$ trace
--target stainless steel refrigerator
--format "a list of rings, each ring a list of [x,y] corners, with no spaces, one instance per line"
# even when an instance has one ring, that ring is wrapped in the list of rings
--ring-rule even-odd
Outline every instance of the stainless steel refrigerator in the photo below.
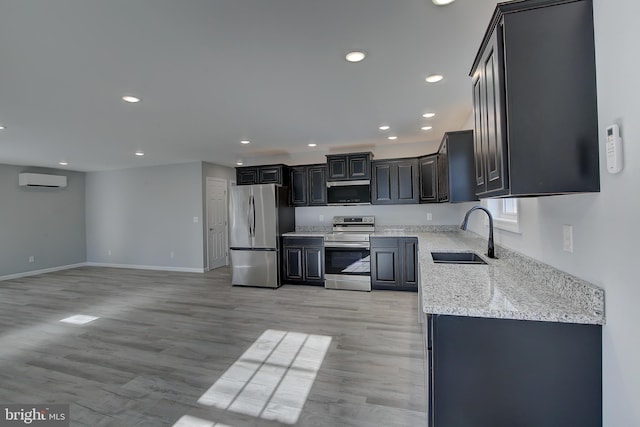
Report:
[[[288,197],[288,188],[269,184],[261,185],[244,185],[233,187],[230,192],[230,250],[232,270],[232,285],[278,288],[281,283],[281,234],[295,230],[295,213],[294,208],[289,206]]]

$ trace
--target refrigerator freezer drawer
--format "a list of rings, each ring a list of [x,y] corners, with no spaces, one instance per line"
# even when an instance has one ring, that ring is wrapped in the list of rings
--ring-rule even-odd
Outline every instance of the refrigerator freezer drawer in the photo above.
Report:
[[[278,279],[278,252],[275,250],[232,250],[230,252],[231,256],[232,272],[232,285],[276,288],[279,286]]]

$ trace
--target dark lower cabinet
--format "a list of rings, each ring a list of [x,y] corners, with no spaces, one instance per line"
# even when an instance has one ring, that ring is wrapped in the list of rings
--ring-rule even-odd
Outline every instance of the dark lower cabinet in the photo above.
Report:
[[[322,237],[284,237],[283,242],[283,282],[293,284],[324,285],[324,249]]]
[[[370,254],[371,276],[372,289],[377,290],[401,290],[417,292],[419,278],[417,257],[418,255],[418,247],[417,238],[375,237],[370,240],[371,246]]]
[[[426,351],[428,362],[428,423],[429,427],[452,426],[495,427],[500,426],[539,427],[595,427],[602,426],[602,357],[601,326],[595,325],[438,315],[427,315]]]
[[[419,203],[419,182],[418,161],[415,157],[414,158],[398,159],[374,161],[371,164],[372,173],[371,186],[371,204],[415,204]]]

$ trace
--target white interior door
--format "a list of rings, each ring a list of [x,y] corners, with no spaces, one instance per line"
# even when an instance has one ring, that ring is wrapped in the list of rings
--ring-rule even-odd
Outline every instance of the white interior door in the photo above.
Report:
[[[228,230],[228,222],[227,218],[228,214],[227,203],[227,181],[223,179],[208,177],[206,182],[207,206],[208,252],[208,268],[209,270],[228,265],[228,246],[227,242]]]

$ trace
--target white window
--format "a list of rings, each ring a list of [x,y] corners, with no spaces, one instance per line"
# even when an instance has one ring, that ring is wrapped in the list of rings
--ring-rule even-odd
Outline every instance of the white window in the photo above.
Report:
[[[486,199],[487,207],[492,213],[494,220],[494,227],[500,229],[517,233],[520,233],[519,222],[519,200],[516,198],[507,198],[503,199]]]

